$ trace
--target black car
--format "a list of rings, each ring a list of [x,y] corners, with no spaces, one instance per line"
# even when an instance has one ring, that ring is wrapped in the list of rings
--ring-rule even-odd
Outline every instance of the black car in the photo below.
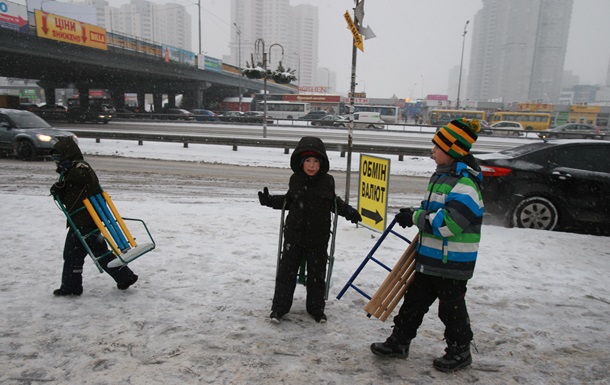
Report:
[[[484,178],[482,191],[486,213],[503,218],[507,226],[549,230],[560,230],[598,234],[610,234],[610,200],[607,195],[610,190],[610,142],[591,140],[551,140],[528,144],[495,153],[477,155],[476,158],[482,169]]]
[[[81,122],[88,122],[101,123],[106,124],[114,118],[114,114],[113,111],[102,105],[93,105],[85,108],[81,108],[77,106],[69,108],[66,114],[67,121],[71,123],[76,121]]]
[[[312,120],[311,123],[312,126],[333,126],[333,123],[339,120],[345,118],[339,115],[327,115],[317,120]]]
[[[316,120],[321,119],[327,115],[326,111],[321,110],[317,110],[315,111],[311,111],[304,115],[298,118],[298,120]]]

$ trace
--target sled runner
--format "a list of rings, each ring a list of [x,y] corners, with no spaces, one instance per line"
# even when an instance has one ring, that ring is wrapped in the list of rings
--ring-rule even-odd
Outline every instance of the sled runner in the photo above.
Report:
[[[339,301],[349,287],[354,289],[369,300],[369,302],[364,309],[369,317],[372,315],[382,321],[386,320],[400,301],[414,277],[415,258],[417,241],[416,235],[413,242],[391,229],[397,221],[394,219],[387,228],[360,265],[345,285],[337,297]],[[370,259],[390,272],[389,274],[373,296],[371,297],[353,283],[356,278],[363,269]],[[390,233],[391,233],[406,241],[409,245],[394,267],[391,269],[373,256],[381,244]]]
[[[328,296],[331,283],[332,273],[334,262],[334,253],[338,218],[337,209],[337,203],[335,198],[334,202],[333,225],[331,232],[331,237],[328,254],[326,278],[325,283],[325,300],[328,300]],[[279,264],[282,257],[283,247],[283,236],[285,220],[286,202],[285,200],[282,207],[280,225],[276,271],[276,278],[279,271]],[[306,260],[304,257],[301,262],[297,276],[297,281],[299,284],[306,285],[307,280],[306,271]]]
[[[99,271],[104,272],[99,262],[100,259],[112,253],[117,257],[108,263],[108,268],[113,268],[126,265],[155,248],[155,243],[144,221],[138,219],[121,217],[110,197],[106,192],[102,191],[102,193],[89,197],[83,200],[84,206],[72,212],[68,212],[65,206],[61,201],[58,196],[54,196],[54,198],[63,212],[66,216],[69,224],[96,265]],[[87,210],[97,227],[97,229],[87,234],[82,234],[73,221],[72,216],[82,210]],[[86,241],[88,237],[97,235],[100,232],[108,244],[110,250],[106,253],[96,257],[91,250]],[[137,244],[134,237],[126,226],[125,221],[136,221],[141,223],[148,236],[150,242]]]

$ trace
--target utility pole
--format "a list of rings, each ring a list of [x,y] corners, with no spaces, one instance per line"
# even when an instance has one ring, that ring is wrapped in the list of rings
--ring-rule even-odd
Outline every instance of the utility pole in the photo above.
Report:
[[[467,25],[469,24],[469,20],[467,20],[464,28],[463,35],[463,43],[462,47],[461,58],[459,76],[458,88],[456,105],[456,109],[460,109],[460,94],[462,75],[462,69],[464,53],[465,39],[465,37],[467,33]]]
[[[241,31],[239,27],[236,23],[233,23],[236,28],[236,32],[238,36],[238,65],[240,73],[239,76],[239,111],[242,111],[242,83],[241,62]]]

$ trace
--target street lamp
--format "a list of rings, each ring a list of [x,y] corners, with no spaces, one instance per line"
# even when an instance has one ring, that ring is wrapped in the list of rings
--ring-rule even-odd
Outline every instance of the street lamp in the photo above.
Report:
[[[460,92],[461,88],[462,72],[463,61],[464,51],[465,41],[465,37],[467,33],[467,25],[469,24],[469,20],[467,20],[464,28],[463,35],[463,42],[461,56],[459,75],[458,90],[457,94],[456,109],[460,109]]]
[[[262,38],[258,38],[255,42],[255,55],[257,58],[260,57],[262,52],[262,60],[263,68],[265,73],[263,77],[263,83],[264,87],[263,92],[263,103],[264,107],[263,126],[263,137],[266,138],[267,128],[267,66],[268,62],[271,62],[271,49],[275,46],[280,46],[282,54],[282,60],[284,55],[284,49],[281,44],[277,43],[272,44],[269,48],[269,57],[265,49],[265,43]]]
[[[242,111],[242,83],[241,62],[241,31],[239,27],[236,23],[233,23],[236,28],[236,32],[238,36],[238,67],[240,72],[239,79],[239,111]]]

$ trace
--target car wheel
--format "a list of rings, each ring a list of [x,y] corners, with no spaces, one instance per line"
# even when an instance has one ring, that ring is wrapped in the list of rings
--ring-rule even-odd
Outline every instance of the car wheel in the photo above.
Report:
[[[559,221],[559,216],[557,208],[551,201],[546,198],[538,196],[534,196],[532,197],[528,197],[517,203],[512,213],[512,225],[521,228],[527,228],[554,231]]]
[[[34,160],[36,153],[35,147],[34,147],[33,143],[28,140],[23,140],[18,143],[16,150],[16,154],[18,158],[18,159],[23,160],[29,161],[30,160]]]

